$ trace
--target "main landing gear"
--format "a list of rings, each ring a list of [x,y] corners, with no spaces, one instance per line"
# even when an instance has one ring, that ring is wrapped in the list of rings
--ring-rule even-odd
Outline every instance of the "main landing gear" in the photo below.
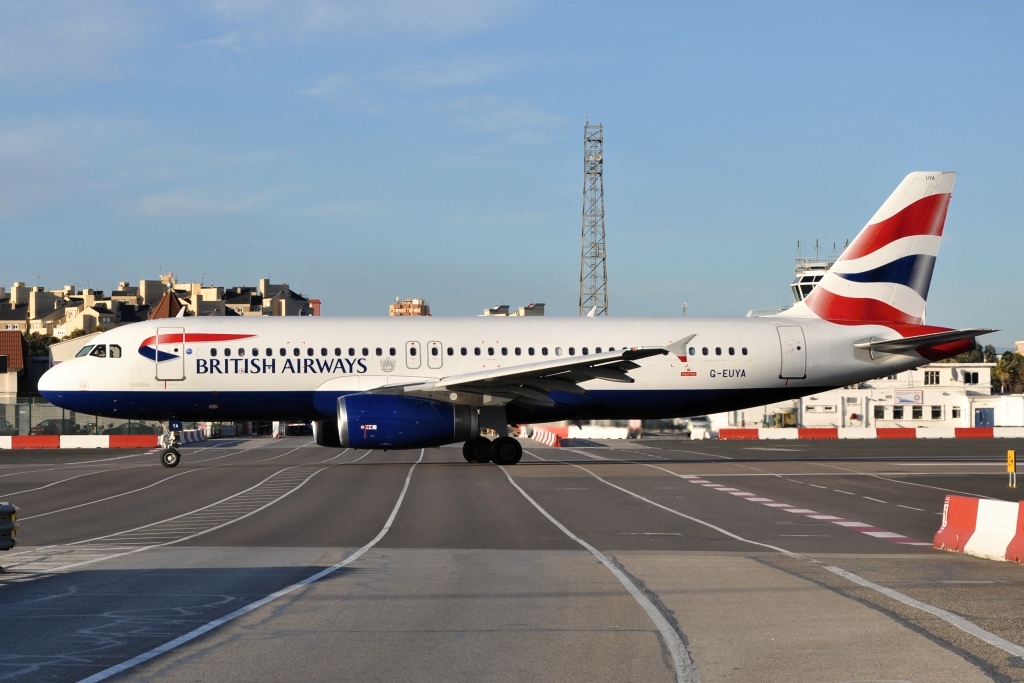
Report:
[[[466,441],[463,446],[463,454],[467,462],[484,463],[489,461],[499,465],[514,465],[522,459],[522,446],[516,439],[505,436],[496,438],[492,441],[484,437],[479,437]]]

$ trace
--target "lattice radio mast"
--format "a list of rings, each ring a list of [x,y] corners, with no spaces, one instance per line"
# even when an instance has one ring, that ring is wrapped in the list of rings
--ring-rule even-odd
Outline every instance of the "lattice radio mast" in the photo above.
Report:
[[[590,124],[587,118],[584,131],[584,179],[582,216],[579,315],[583,316],[590,315],[592,310],[595,316],[608,315],[608,297],[605,236],[605,220],[603,182],[603,124]]]

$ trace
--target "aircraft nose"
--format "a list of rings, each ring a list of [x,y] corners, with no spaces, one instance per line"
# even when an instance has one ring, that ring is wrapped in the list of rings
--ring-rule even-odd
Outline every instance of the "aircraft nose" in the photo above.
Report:
[[[62,395],[67,392],[75,388],[71,383],[67,365],[62,363],[47,370],[39,379],[38,388],[39,393],[51,403],[57,405]]]

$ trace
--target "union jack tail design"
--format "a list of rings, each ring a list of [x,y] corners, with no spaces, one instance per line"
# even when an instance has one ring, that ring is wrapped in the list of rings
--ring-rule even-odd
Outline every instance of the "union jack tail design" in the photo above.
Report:
[[[788,317],[817,317],[843,325],[871,323],[921,325],[924,321],[927,295],[954,183],[955,172],[913,172],[905,178],[804,301],[781,315]]]

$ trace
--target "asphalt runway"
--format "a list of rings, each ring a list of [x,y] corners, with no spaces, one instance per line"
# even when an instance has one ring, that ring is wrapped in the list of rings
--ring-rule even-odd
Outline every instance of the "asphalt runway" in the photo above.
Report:
[[[526,681],[1024,681],[1024,567],[937,551],[930,546],[949,492],[1019,501],[1023,494],[1006,488],[1005,452],[1024,443],[1008,440],[701,442],[674,440],[571,442],[555,450],[526,441],[523,462],[511,467],[465,463],[459,447],[383,453],[317,447],[301,436],[283,439],[223,440],[185,446],[180,467],[162,468],[155,451],[0,451],[0,497],[21,507],[18,547],[0,555],[0,681]]]

